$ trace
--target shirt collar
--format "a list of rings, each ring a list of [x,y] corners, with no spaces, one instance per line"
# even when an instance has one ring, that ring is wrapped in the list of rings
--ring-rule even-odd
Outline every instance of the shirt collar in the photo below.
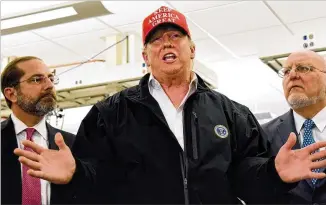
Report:
[[[15,130],[16,135],[17,135],[23,131],[27,128],[29,127],[25,125],[25,124],[14,115],[14,113],[11,113],[11,118],[13,122]],[[33,128],[43,137],[46,139],[47,139],[47,136],[46,121],[44,116],[43,118],[39,123],[32,127]]]
[[[324,107],[321,111],[314,116],[312,120],[313,120],[316,126],[319,130],[321,132],[323,132],[325,130],[326,124],[326,107]]]
[[[300,133],[301,129],[303,126],[304,122],[306,119],[297,113],[293,110],[293,115],[296,129],[297,133]]]
[[[150,75],[148,82],[149,89],[152,89],[158,86],[160,86],[160,84],[155,78],[152,74],[151,72]],[[189,90],[192,89],[198,90],[197,89],[198,83],[198,79],[196,73],[193,72],[192,79],[189,85]]]
[[[311,119],[313,121],[320,132],[324,132],[323,131],[326,127],[326,118],[323,116],[326,116],[326,107],[325,107]],[[303,126],[304,122],[306,119],[297,113],[293,110],[293,114],[295,123],[295,128],[296,126],[297,133],[301,133],[300,132]]]

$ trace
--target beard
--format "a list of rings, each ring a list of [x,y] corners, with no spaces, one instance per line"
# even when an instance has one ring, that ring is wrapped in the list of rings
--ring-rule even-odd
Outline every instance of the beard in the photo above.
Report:
[[[322,89],[318,96],[310,97],[308,97],[304,95],[294,95],[293,97],[289,97],[288,99],[288,103],[291,108],[293,109],[297,109],[309,106],[315,104],[319,101],[324,100],[326,97],[326,87],[323,89]]]
[[[22,94],[20,90],[18,90],[17,95],[17,104],[21,109],[27,113],[37,116],[43,116],[55,109],[56,103],[56,97],[55,93],[51,92],[38,96],[40,97],[33,98],[29,96]]]

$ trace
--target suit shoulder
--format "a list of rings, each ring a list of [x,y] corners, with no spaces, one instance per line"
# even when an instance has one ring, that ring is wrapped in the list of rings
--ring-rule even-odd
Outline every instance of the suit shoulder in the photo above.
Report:
[[[277,117],[273,119],[266,123],[262,124],[262,129],[267,132],[272,132],[277,126],[280,122],[283,117],[283,115],[278,117]]]

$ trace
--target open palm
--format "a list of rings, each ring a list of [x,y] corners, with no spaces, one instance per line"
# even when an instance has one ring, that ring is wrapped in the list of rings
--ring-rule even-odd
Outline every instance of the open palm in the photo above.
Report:
[[[316,152],[318,149],[326,146],[326,142],[318,142],[301,149],[293,150],[292,149],[296,142],[296,137],[294,133],[291,133],[287,142],[280,149],[278,154],[275,159],[275,166],[277,171],[279,175],[283,181],[288,183],[295,182],[306,179],[310,179],[314,178],[319,179],[326,177],[326,173],[317,173],[312,171],[313,169],[322,168],[326,168],[326,160],[322,159],[326,157],[326,150]]]
[[[60,150],[53,150],[44,148],[40,146],[33,142],[27,140],[23,141],[23,145],[31,148],[34,152],[23,150],[18,148],[14,150],[14,153],[19,156],[19,161],[30,168],[27,173],[34,177],[40,178],[51,182],[57,184],[67,184],[71,179],[75,171],[75,161],[69,148],[65,143],[61,134],[57,133],[55,137],[55,141]]]

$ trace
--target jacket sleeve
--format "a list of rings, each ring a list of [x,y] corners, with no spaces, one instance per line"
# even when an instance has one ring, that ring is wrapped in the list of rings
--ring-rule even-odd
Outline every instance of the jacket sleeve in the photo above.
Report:
[[[81,204],[91,204],[102,203],[101,193],[97,192],[102,190],[98,186],[97,178],[101,177],[101,173],[98,173],[97,169],[101,166],[101,170],[107,170],[109,167],[109,161],[111,154],[109,144],[107,140],[108,129],[105,125],[103,119],[95,105],[92,108],[82,121],[80,126],[72,149],[72,153],[76,162],[76,171],[70,183],[72,187],[73,192],[72,194],[74,203]],[[102,176],[103,183],[105,183],[106,178]]]
[[[247,203],[258,203],[263,204],[270,203],[274,203],[277,198],[289,191],[297,185],[297,183],[286,183],[281,180],[275,168],[274,157],[267,157],[269,146],[268,139],[255,117],[248,109],[247,114],[238,113],[234,113],[234,120],[233,131],[235,139],[234,147],[232,173],[231,180],[238,196]]]

